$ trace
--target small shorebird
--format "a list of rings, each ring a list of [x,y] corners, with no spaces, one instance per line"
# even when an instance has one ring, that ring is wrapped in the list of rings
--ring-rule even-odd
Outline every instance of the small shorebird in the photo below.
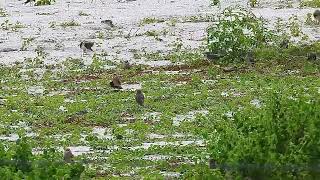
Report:
[[[124,69],[130,69],[131,67],[131,65],[128,60],[127,60],[123,62],[123,65]]]
[[[217,168],[217,164],[215,160],[211,158],[209,160],[209,167],[210,169],[214,169]]]
[[[70,148],[66,148],[68,149],[65,149],[64,154],[64,160],[66,163],[70,163],[73,162],[73,158],[74,156],[71,151]]]
[[[84,53],[88,51],[89,49],[89,51],[93,51],[92,48],[94,44],[94,42],[92,42],[82,41],[80,44],[80,48],[82,49]]]
[[[250,50],[247,54],[247,59],[248,63],[252,65],[255,64],[254,53],[251,51]]]
[[[280,47],[283,49],[288,49],[289,45],[289,40],[288,39],[284,39],[280,44]]]
[[[320,10],[315,10],[315,12],[313,14],[314,18],[319,22],[320,22]]]
[[[136,90],[136,94],[135,99],[137,103],[141,106],[145,105],[144,104],[144,95],[141,90]]]
[[[314,52],[310,53],[309,53],[307,57],[308,60],[314,61],[318,58],[317,57],[316,53],[312,53]]]
[[[111,82],[110,81],[110,86],[117,89],[122,89],[121,84],[120,78],[116,75],[114,75],[114,76]]]
[[[115,27],[112,21],[113,20],[102,20],[101,23],[104,24],[105,24],[112,28]]]

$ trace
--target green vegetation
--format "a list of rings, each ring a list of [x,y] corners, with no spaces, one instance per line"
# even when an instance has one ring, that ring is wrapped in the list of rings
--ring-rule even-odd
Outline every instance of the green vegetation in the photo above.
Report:
[[[320,7],[320,1],[318,0],[303,0],[300,2],[300,6],[302,7],[305,6],[312,7],[317,8],[315,7]]]
[[[225,66],[207,62],[200,53],[189,50],[166,55],[171,62],[186,62],[186,65],[176,65],[160,68],[153,68],[146,66],[136,66],[128,70],[117,69],[111,70],[104,69],[106,62],[96,54],[91,65],[85,65],[81,59],[68,59],[61,64],[45,65],[42,56],[8,67],[2,67],[0,72],[3,80],[1,114],[3,122],[2,136],[6,137],[17,131],[22,137],[30,133],[22,126],[18,131],[10,127],[24,121],[36,135],[28,140],[28,145],[33,148],[49,149],[49,147],[63,147],[83,145],[90,146],[92,152],[77,157],[76,161],[86,165],[81,177],[85,178],[96,177],[110,178],[115,175],[133,172],[132,176],[136,178],[143,177],[148,178],[163,177],[162,171],[179,173],[183,178],[198,178],[213,177],[223,179],[229,177],[260,177],[267,174],[276,177],[313,177],[318,174],[312,170],[316,158],[319,136],[313,127],[318,126],[319,90],[319,61],[306,61],[306,53],[320,51],[318,42],[310,46],[291,46],[279,54],[277,49],[265,48],[256,52],[256,64],[252,67],[242,64],[235,64],[234,71],[224,73]],[[28,155],[32,168],[27,171],[18,171],[14,168],[7,172],[12,176],[29,177],[43,173],[43,169],[39,168],[39,159],[52,163],[53,173],[58,177],[65,176],[70,178],[73,167],[81,171],[81,167],[68,164],[56,167],[55,162],[60,161],[63,154],[52,151],[53,160],[47,159],[42,155]],[[134,100],[134,91],[113,91],[109,85],[112,75],[121,71],[122,82],[129,84],[141,83],[146,97],[146,107],[140,109]],[[208,169],[207,164],[208,155],[218,161],[218,168],[214,170]],[[96,126],[106,129],[98,136],[92,131]],[[144,143],[155,143],[149,148],[139,148]],[[15,147],[14,143],[5,140],[4,145],[8,147]],[[267,166],[267,169],[245,169],[249,167],[261,167]],[[294,168],[296,173],[288,172],[285,168]],[[151,138],[151,134],[159,134],[158,139]],[[38,68],[44,69],[44,73],[39,76]],[[151,61],[156,56],[143,56]],[[104,135],[112,137],[112,139],[98,137]],[[107,155],[99,150],[111,151]],[[169,143],[165,145],[156,145],[163,142]],[[178,70],[180,73],[167,73]],[[151,160],[152,155],[159,159]],[[197,140],[204,143],[197,144]]]
[[[319,156],[320,152],[319,148],[320,142],[313,138],[319,137],[320,133],[316,129],[320,124],[320,114],[318,110],[320,107],[320,98],[312,99],[306,98],[304,94],[297,93],[294,98],[289,99],[290,95],[287,89],[275,89],[273,94],[270,94],[268,99],[265,100],[265,107],[259,113],[254,109],[248,109],[235,114],[234,118],[231,121],[227,119],[213,122],[213,126],[216,131],[212,134],[213,138],[210,147],[213,157],[217,160],[218,168],[222,173],[228,174],[240,178],[249,177],[255,179],[270,179],[277,178],[289,179],[293,178],[302,179],[314,179],[320,175],[318,168],[320,161]]]
[[[2,8],[0,8],[0,17],[4,17],[8,16],[8,15],[4,9]]]
[[[166,21],[162,19],[158,19],[153,17],[148,17],[143,19],[142,19],[140,23],[139,22],[140,26],[142,26],[147,24],[160,23]]]
[[[18,31],[18,29],[23,28],[25,28],[25,24],[24,26],[21,22],[17,21],[16,23],[11,23],[7,18],[5,21],[0,24],[2,30]]]
[[[36,5],[37,6],[50,5],[54,3],[56,1],[54,0],[36,0],[35,6]]]
[[[1,143],[0,148],[0,156],[1,160],[0,167],[0,174],[3,179],[49,179],[53,178],[58,179],[80,179],[80,175],[84,170],[84,166],[79,163],[65,164],[61,159],[61,155],[57,153],[54,148],[49,148],[45,149],[42,155],[36,156],[32,155],[32,149],[28,142],[27,138],[22,138],[16,142],[16,144],[11,147],[7,150]]]
[[[79,26],[80,26],[80,23],[79,23],[74,20],[72,20],[70,21],[63,22],[59,25],[62,26],[64,28],[68,27]]]
[[[122,29],[104,31],[95,28],[87,34],[94,39],[100,49],[87,56],[72,57],[47,63],[49,48],[63,51],[64,43],[58,39],[50,40],[51,45],[48,49],[34,42],[41,42],[42,38],[23,38],[21,50],[29,50],[31,42],[37,57],[27,58],[22,62],[0,66],[1,85],[0,92],[0,159],[0,176],[4,179],[315,179],[320,176],[319,168],[320,160],[320,134],[318,130],[320,125],[320,61],[316,58],[308,58],[309,54],[319,55],[320,51],[320,42],[305,44],[292,42],[302,40],[304,35],[296,16],[292,16],[288,23],[278,18],[273,31],[267,29],[264,20],[256,17],[246,10],[229,8],[215,21],[214,15],[208,15],[173,18],[161,25],[174,26],[178,23],[212,22],[212,26],[208,30],[207,45],[204,37],[200,41],[205,45],[194,49],[183,43],[186,39],[170,34],[170,28],[161,30],[144,27],[140,35],[130,31],[128,36]],[[123,59],[117,59],[123,47],[113,42],[107,43],[108,48],[101,50],[103,41],[116,37],[125,45],[133,43],[129,38],[132,34],[144,42],[152,37],[159,41],[168,35],[164,41],[171,40],[166,46],[169,50],[150,51],[146,48],[126,50],[134,55],[134,60],[130,61],[130,68],[124,70]],[[75,155],[73,163],[64,163],[62,150],[68,147]],[[49,28],[76,26],[81,25],[73,20],[60,23],[49,22]],[[115,73],[120,76],[123,89],[115,90],[109,84]],[[141,89],[145,96],[145,106],[139,106],[135,100],[135,89]],[[220,55],[219,61],[211,61],[204,56],[206,50]],[[156,23],[164,21],[154,18],[144,18],[139,25]],[[2,30],[11,30],[14,25],[8,21],[0,25]],[[80,53],[76,38],[67,34],[67,41],[76,45]],[[173,63],[165,66],[151,66],[162,61]],[[253,61],[249,63],[244,61],[251,51]],[[215,167],[208,168],[209,159],[216,161]],[[281,46],[282,40],[288,40],[289,46]],[[114,48],[117,52],[109,52],[109,48]],[[308,20],[309,25],[314,25]]]
[[[240,57],[244,57],[248,51],[252,51],[256,48],[261,48],[266,46],[268,42],[272,41],[273,33],[265,28],[264,24],[262,20],[257,18],[251,13],[247,11],[241,11],[231,8],[229,8],[224,11],[219,19],[219,23],[216,25],[208,29],[208,48],[209,52],[217,54],[222,57],[223,61],[226,62],[241,61]]]
[[[90,16],[90,14],[88,14],[82,11],[79,11],[79,16]]]

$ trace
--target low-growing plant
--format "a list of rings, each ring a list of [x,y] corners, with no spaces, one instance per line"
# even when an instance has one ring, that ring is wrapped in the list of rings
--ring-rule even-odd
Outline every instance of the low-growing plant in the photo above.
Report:
[[[249,5],[252,7],[256,7],[258,4],[258,0],[249,0]]]
[[[4,9],[2,8],[0,8],[0,17],[6,17],[8,15]]]
[[[211,0],[211,4],[214,6],[218,5],[220,2],[220,0]]]
[[[27,49],[35,38],[34,37],[31,37],[27,38],[23,38],[22,46],[21,46],[20,50],[23,51],[27,50]]]
[[[143,19],[142,19],[140,23],[139,22],[140,26],[147,24],[150,24],[164,22],[164,20],[163,19],[159,19],[152,17],[147,17]]]
[[[37,0],[35,4],[37,6],[50,5],[56,1],[54,0]]]
[[[307,16],[305,23],[307,25],[312,26],[319,25],[320,24],[319,21],[315,20],[313,17],[312,13],[308,13]]]
[[[213,122],[216,131],[211,140],[210,147],[213,159],[217,162],[216,169],[226,174],[232,174],[232,176],[241,178],[264,179],[313,179],[320,176],[318,166],[320,162],[319,156],[320,152],[320,142],[316,139],[320,139],[320,132],[316,130],[320,123],[320,113],[318,110],[320,107],[320,99],[318,98],[311,100],[302,96],[297,97],[297,99],[291,99],[281,95],[281,92],[275,92],[266,103],[265,109],[261,110],[246,110],[235,114],[232,121],[228,119]]]
[[[80,177],[85,168],[82,164],[78,163],[74,163],[68,164],[63,162],[61,154],[60,157],[53,148],[44,149],[43,155],[36,156],[32,154],[32,148],[29,142],[26,138],[22,138],[17,141],[15,146],[7,150],[5,148],[1,143],[0,148],[0,156],[1,160],[0,167],[0,174],[3,179],[49,179],[54,177],[58,179],[80,179]]]
[[[74,20],[69,21],[63,22],[59,25],[65,28],[68,27],[76,26],[80,26],[80,23],[79,23]]]
[[[89,16],[91,14],[88,14],[82,11],[79,11],[79,16]]]
[[[24,28],[25,27],[22,23],[17,21],[18,22],[14,23],[9,22],[8,18],[7,20],[6,20],[2,23],[1,24],[1,29],[5,30],[9,30],[16,31],[20,28]]]
[[[290,32],[292,36],[297,37],[302,34],[301,28],[299,24],[299,21],[296,15],[289,18],[289,20]]]
[[[253,49],[265,46],[267,42],[272,41],[273,33],[265,27],[263,20],[259,18],[257,18],[251,13],[245,10],[239,10],[235,8],[227,8],[222,14],[219,18],[218,24],[212,26],[208,28],[208,48],[209,52],[222,56],[224,60],[228,62],[242,60],[240,58],[245,56],[247,52]]]
[[[315,7],[320,7],[320,1],[318,0],[304,0],[300,1],[300,6],[302,7],[309,6],[307,7],[312,7],[317,8]]]

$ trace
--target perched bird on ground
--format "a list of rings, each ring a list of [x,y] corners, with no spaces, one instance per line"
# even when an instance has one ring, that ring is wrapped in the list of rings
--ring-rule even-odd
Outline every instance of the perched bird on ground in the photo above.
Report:
[[[31,3],[31,2],[35,2],[35,0],[26,0],[28,1],[24,2],[24,4]]]
[[[315,12],[313,14],[314,18],[318,21],[320,22],[320,10],[315,10]]]
[[[135,99],[137,103],[141,106],[145,105],[144,104],[144,95],[141,90],[136,90],[136,94]]]
[[[121,84],[120,78],[116,75],[114,75],[114,76],[111,82],[110,81],[110,86],[117,89],[122,89]]]
[[[65,148],[64,155],[64,160],[66,163],[70,163],[73,162],[73,158],[74,156],[69,148],[67,148],[66,150]]]
[[[248,63],[252,65],[255,64],[254,55],[255,54],[251,51],[250,50],[247,54],[247,59]]]
[[[317,58],[317,57],[316,53],[309,53],[307,59],[309,60],[313,60],[314,62]]]
[[[211,158],[209,160],[209,167],[210,169],[214,169],[217,168],[217,164],[216,161]]]
[[[124,69],[130,69],[131,67],[131,65],[128,60],[127,60],[123,62]]]
[[[108,25],[109,27],[113,28],[114,26],[113,22],[110,20],[102,20],[101,23],[104,24]]]
[[[289,46],[289,40],[287,39],[285,39],[280,43],[280,47],[283,49],[287,49]]]
[[[84,52],[89,51],[87,50],[93,51],[92,48],[94,44],[94,42],[90,42],[84,41],[80,43],[80,47],[83,51]]]

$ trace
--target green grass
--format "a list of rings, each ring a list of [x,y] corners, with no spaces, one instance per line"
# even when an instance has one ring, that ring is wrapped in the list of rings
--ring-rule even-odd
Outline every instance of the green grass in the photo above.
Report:
[[[300,6],[303,7],[307,6],[308,7],[314,7],[315,8],[320,7],[320,1],[318,0],[303,0],[300,2]]]
[[[0,116],[4,128],[0,131],[4,136],[18,132],[21,136],[30,132],[21,126],[17,130],[12,127],[20,122],[25,122],[37,136],[27,139],[30,146],[35,148],[76,146],[81,145],[90,146],[94,152],[75,157],[77,161],[91,163],[84,169],[83,178],[101,176],[105,178],[109,178],[117,174],[123,174],[134,172],[132,177],[139,178],[143,177],[148,178],[164,177],[160,172],[174,172],[181,173],[181,177],[191,178],[203,173],[215,177],[227,177],[222,171],[216,170],[212,171],[207,168],[207,160],[214,152],[215,128],[234,128],[233,120],[224,115],[228,112],[233,112],[237,115],[245,113],[245,119],[256,118],[258,113],[263,113],[272,98],[271,94],[276,92],[281,94],[282,99],[303,97],[305,102],[312,100],[319,100],[319,63],[315,61],[307,61],[305,55],[309,52],[319,52],[319,43],[306,47],[291,47],[275,56],[276,49],[265,49],[256,52],[257,63],[251,66],[244,63],[235,65],[235,71],[224,73],[223,68],[230,66],[209,62],[201,55],[201,51],[176,52],[165,55],[151,55],[150,59],[165,57],[174,62],[183,62],[187,65],[176,65],[159,68],[152,68],[145,66],[138,67],[128,70],[117,69],[113,70],[103,70],[104,62],[97,57],[92,65],[87,67],[83,65],[81,59],[70,59],[63,63],[53,66],[44,65],[41,58],[33,59],[10,67],[2,66],[0,73],[3,87],[0,91],[3,103],[0,107]],[[133,91],[115,91],[108,85],[114,73],[119,73],[123,83],[140,83],[146,98],[145,102],[146,106],[142,108],[136,104]],[[113,139],[101,139],[92,133],[93,127],[106,127],[106,134],[112,135]],[[141,146],[145,143],[156,143],[165,142],[170,143],[162,146],[157,145],[147,148],[129,149]],[[44,90],[42,94],[28,94],[28,88],[38,86]],[[146,155],[164,155],[167,159],[148,160]],[[42,68],[46,70],[40,80],[35,72],[35,68]],[[256,108],[251,102],[256,98],[262,103],[262,108]],[[200,141],[204,143],[199,145],[194,143],[183,145],[178,145],[184,141]],[[180,125],[175,126],[173,121],[177,118],[182,118]],[[219,162],[228,162],[229,159],[219,155]],[[54,151],[57,161],[61,160],[61,153]],[[9,141],[3,141],[4,145],[10,147],[15,145]],[[162,135],[162,138],[150,138],[150,134]],[[84,110],[88,110],[87,114],[78,114]],[[112,150],[109,154],[99,150]],[[66,67],[64,71],[58,71],[62,66]],[[179,71],[179,73],[168,73],[168,71]],[[119,134],[124,139],[116,139]],[[23,79],[28,74],[29,80]],[[236,148],[229,151],[238,152]],[[304,108],[308,108],[308,104],[304,104]],[[238,129],[230,129],[236,133]],[[61,134],[62,138],[54,137]],[[88,135],[83,140],[82,135]],[[120,127],[119,124],[128,124]],[[176,136],[181,133],[185,136]],[[88,160],[93,158],[97,160]]]
[[[59,25],[62,26],[64,28],[68,27],[79,26],[80,26],[80,23],[79,23],[74,20],[72,20],[70,21],[63,22]]]

